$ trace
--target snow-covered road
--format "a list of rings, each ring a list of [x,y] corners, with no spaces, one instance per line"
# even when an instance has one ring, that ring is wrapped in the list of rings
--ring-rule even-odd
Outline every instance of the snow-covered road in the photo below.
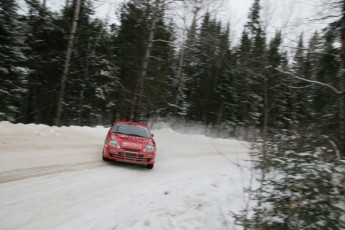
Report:
[[[15,125],[8,122],[0,122],[0,229],[120,229],[148,229],[152,230],[175,229],[240,229],[234,225],[231,213],[239,210],[245,205],[243,187],[249,181],[247,168],[248,164],[248,143],[235,140],[214,139],[199,135],[188,135],[180,134],[168,128],[154,130],[158,151],[157,162],[153,170],[149,170],[142,166],[122,163],[102,162],[101,151],[107,128],[73,127],[50,127],[42,125]]]

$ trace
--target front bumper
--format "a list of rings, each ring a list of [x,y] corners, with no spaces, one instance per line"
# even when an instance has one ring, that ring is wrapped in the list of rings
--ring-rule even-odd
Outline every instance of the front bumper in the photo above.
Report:
[[[131,149],[126,149],[109,147],[109,145],[104,147],[103,153],[103,157],[104,157],[111,160],[125,162],[139,164],[146,164],[144,165],[150,164],[154,164],[155,162],[155,152],[144,152],[139,150]]]

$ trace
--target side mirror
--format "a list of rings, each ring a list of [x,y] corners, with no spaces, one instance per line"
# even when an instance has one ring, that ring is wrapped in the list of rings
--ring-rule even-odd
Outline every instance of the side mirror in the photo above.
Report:
[[[154,134],[152,132],[151,137],[154,137]]]

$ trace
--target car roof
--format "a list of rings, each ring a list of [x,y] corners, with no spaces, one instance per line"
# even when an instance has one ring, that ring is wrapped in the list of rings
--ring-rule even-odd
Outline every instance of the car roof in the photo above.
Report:
[[[114,123],[117,124],[125,124],[139,126],[147,128],[147,126],[141,123],[130,121],[121,120]]]

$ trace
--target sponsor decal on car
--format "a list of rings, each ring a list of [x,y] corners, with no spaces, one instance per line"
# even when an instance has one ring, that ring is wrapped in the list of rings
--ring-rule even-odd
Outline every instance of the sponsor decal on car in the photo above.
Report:
[[[142,137],[140,137],[132,136],[128,135],[119,135],[121,138],[126,139],[134,140],[138,140],[141,141],[146,139]]]
[[[131,142],[124,141],[123,143],[122,141],[122,145],[127,147],[142,148],[142,144]]]

